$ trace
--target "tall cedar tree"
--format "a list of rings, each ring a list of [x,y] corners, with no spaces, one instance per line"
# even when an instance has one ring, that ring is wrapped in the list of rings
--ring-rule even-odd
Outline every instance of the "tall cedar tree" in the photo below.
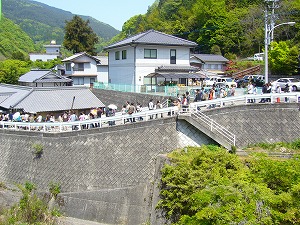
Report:
[[[63,43],[64,47],[74,53],[85,52],[89,53],[87,54],[95,55],[95,45],[98,41],[98,37],[97,36],[89,25],[89,20],[85,21],[81,18],[79,16],[75,15],[71,21],[66,21],[65,31],[65,35]]]

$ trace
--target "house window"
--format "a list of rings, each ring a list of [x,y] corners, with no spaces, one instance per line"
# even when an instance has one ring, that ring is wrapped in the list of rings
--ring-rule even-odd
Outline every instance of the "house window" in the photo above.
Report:
[[[66,71],[71,71],[71,63],[66,63]]]
[[[84,63],[79,63],[75,64],[75,65],[73,69],[75,71],[84,71]]]
[[[122,53],[122,59],[126,59],[127,57],[127,50],[123,50]]]
[[[170,52],[170,64],[176,64],[176,50],[175,49],[171,49]]]
[[[73,84],[76,85],[84,85],[84,78],[82,77],[78,77],[73,79]]]
[[[120,52],[118,51],[116,52],[115,53],[115,60],[119,60],[120,58]]]
[[[144,58],[157,59],[157,49],[144,49]]]

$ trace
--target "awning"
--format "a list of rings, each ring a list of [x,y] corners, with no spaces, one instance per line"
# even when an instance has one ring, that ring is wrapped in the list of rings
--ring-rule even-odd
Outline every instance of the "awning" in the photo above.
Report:
[[[153,73],[149,74],[145,77],[152,78],[157,77],[155,78],[161,77],[167,79],[176,79],[183,78],[181,79],[187,78],[185,79],[190,79],[194,78],[195,79],[205,78],[207,77],[203,74],[195,73]]]

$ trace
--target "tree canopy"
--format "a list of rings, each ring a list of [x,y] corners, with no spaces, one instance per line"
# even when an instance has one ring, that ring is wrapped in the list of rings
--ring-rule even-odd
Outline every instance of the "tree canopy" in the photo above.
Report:
[[[264,0],[166,0],[158,0],[150,7],[145,15],[140,15],[130,18],[123,26],[122,33],[118,36],[123,38],[129,35],[135,34],[149,29],[153,29],[194,41],[199,44],[196,50],[202,53],[210,53],[213,46],[219,46],[222,54],[231,53],[239,56],[246,57],[250,56],[257,52],[262,52],[264,44]],[[290,40],[294,45],[299,46],[300,8],[299,1],[295,0],[280,0],[279,7],[275,10],[276,16],[276,24],[288,21],[296,21],[295,27],[286,26],[282,26],[274,31],[274,39],[283,41]]]
[[[170,154],[171,164],[165,166],[162,171],[161,200],[157,206],[165,211],[166,216],[173,224],[182,225],[205,224],[298,224],[300,221],[300,205],[299,201],[300,179],[300,162],[297,155],[293,159],[283,160],[278,160],[269,158],[265,155],[260,153],[251,156],[245,160],[241,160],[237,155],[230,154],[224,149],[214,146],[202,146],[201,148],[189,147],[176,151]]]
[[[85,21],[80,17],[75,15],[71,21],[66,21],[65,31],[65,35],[63,43],[64,47],[69,50],[73,52],[73,53],[86,52],[92,55],[96,54],[95,51],[95,45],[98,41],[98,37],[97,36],[89,25],[89,20]]]

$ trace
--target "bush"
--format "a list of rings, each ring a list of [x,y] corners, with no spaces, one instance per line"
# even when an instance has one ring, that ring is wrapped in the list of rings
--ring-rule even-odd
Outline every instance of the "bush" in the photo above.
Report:
[[[162,171],[160,199],[157,207],[163,210],[166,216],[172,223],[177,225],[196,224],[300,224],[300,206],[299,202],[300,198],[299,192],[300,188],[300,163],[298,157],[286,160],[282,159],[276,160],[267,157],[266,154],[254,154],[248,157],[245,161],[221,148],[213,148],[210,146],[203,146],[200,148],[187,147],[187,152],[183,149],[172,152],[169,156],[172,163],[165,165]]]
[[[37,195],[32,191],[36,190],[36,186],[33,183],[27,182],[23,185],[18,185],[19,189],[21,190],[23,195],[20,200],[18,204],[15,205],[6,211],[5,212],[0,223],[1,225],[12,224],[54,224],[55,220],[55,216],[59,216],[60,214],[57,208],[49,212],[48,208],[47,203],[43,200],[37,197]]]

